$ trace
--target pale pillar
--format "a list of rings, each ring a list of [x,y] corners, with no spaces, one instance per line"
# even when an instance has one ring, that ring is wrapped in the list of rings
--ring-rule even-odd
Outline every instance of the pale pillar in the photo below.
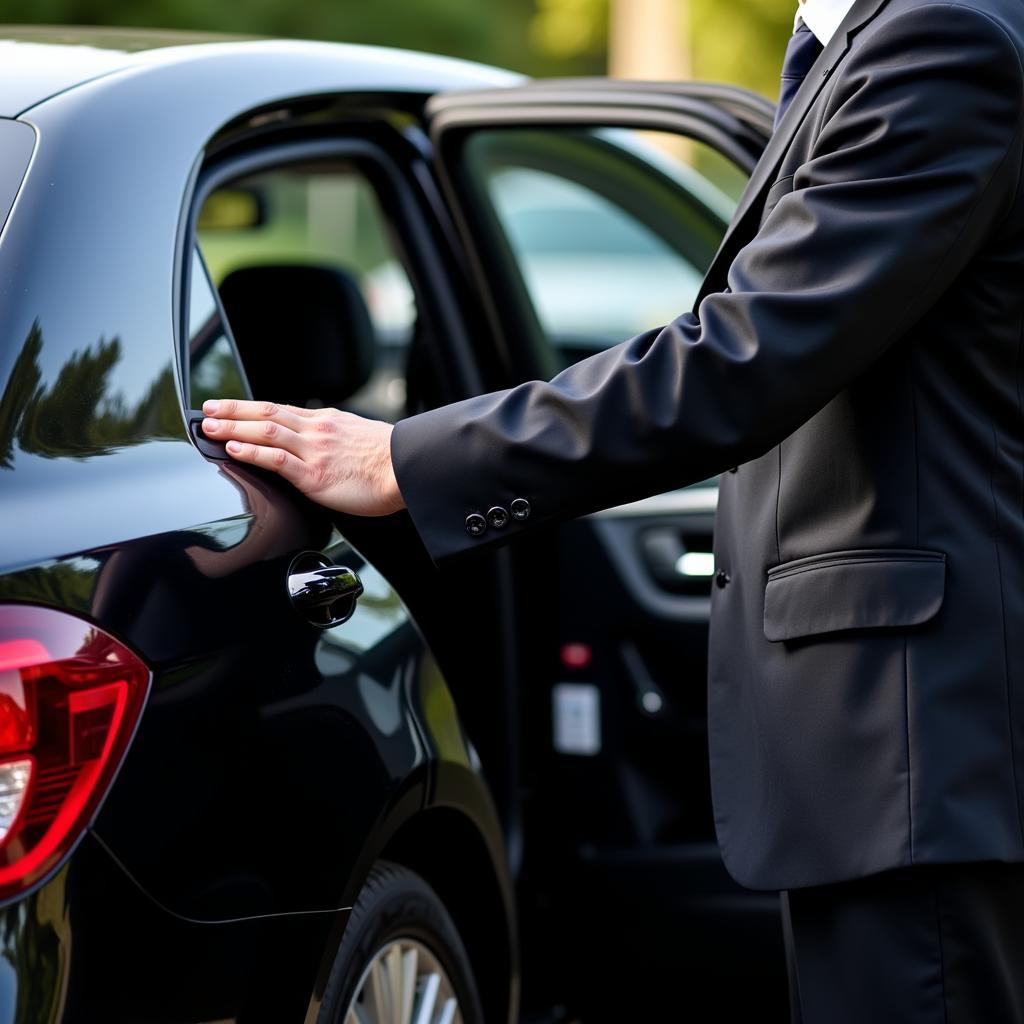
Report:
[[[609,75],[614,77],[661,80],[679,80],[691,77],[689,38],[688,0],[610,0],[609,49]]]

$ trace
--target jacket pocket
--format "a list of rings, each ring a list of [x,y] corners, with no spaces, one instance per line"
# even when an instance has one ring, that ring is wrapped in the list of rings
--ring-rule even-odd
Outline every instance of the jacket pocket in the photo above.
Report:
[[[924,623],[938,612],[944,598],[945,554],[928,549],[886,549],[858,549],[830,552],[786,562],[769,569],[765,591],[764,632],[767,640],[775,642],[843,630],[905,627]]]

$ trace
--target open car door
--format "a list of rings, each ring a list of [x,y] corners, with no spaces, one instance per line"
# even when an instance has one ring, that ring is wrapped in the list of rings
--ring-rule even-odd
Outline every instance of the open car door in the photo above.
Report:
[[[709,790],[706,715],[706,633],[715,566],[711,548],[717,483],[713,480],[577,520],[510,548],[517,585],[518,670],[523,728],[524,842],[520,879],[526,1007],[559,1000],[583,1020],[683,1018],[689,1002],[712,990],[723,1020],[753,1004],[784,1016],[784,977],[777,899],[740,890],[726,874],[716,848]],[[775,106],[750,92],[725,86],[578,79],[534,82],[515,88],[435,96],[427,111],[438,175],[464,244],[509,383],[548,377],[578,359],[664,323],[691,307],[748,178],[770,134]]]

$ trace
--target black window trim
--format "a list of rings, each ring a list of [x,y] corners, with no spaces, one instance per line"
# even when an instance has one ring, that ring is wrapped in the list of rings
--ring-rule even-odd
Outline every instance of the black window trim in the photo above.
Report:
[[[182,323],[185,329],[182,338],[182,346],[185,363],[183,369],[188,373],[183,375],[187,405],[191,411],[191,364],[192,358],[190,328],[190,311],[193,281],[193,259],[197,259],[209,291],[213,299],[215,310],[208,322],[216,321],[221,331],[229,343],[247,397],[252,398],[252,393],[240,354],[217,288],[210,275],[208,266],[197,239],[192,243],[189,267],[184,276]]]
[[[175,301],[176,356],[182,384],[181,395],[192,438],[203,453],[214,458],[225,458],[222,445],[205,440],[198,427],[202,411],[190,408],[189,357],[187,331],[192,249],[197,243],[197,220],[206,198],[219,186],[254,173],[295,165],[345,161],[363,172],[374,192],[396,243],[396,253],[409,277],[419,312],[430,326],[431,355],[442,384],[450,390],[449,401],[483,391],[475,357],[448,280],[438,258],[438,246],[430,232],[422,206],[416,197],[414,184],[401,171],[397,162],[378,141],[352,131],[344,136],[319,137],[273,142],[265,139],[258,149],[228,155],[204,166],[201,156],[193,172],[183,209],[176,262]],[[212,290],[237,360],[238,352],[216,288]],[[450,359],[441,349],[446,343],[455,350]],[[339,132],[339,125],[329,125],[326,130]]]

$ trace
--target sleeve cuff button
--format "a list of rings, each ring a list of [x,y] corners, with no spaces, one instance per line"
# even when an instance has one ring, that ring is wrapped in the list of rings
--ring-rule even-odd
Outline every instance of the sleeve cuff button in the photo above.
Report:
[[[478,513],[472,513],[466,517],[465,523],[465,527],[468,534],[473,537],[479,537],[487,530],[487,522],[483,516]]]
[[[530,516],[531,508],[529,501],[523,498],[515,498],[510,505],[512,517],[518,521],[524,521]]]

